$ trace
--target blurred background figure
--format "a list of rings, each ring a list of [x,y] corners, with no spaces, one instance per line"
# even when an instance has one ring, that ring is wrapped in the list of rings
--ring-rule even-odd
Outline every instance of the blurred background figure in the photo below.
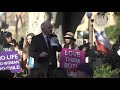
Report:
[[[83,63],[85,64],[81,64],[78,66],[77,77],[75,78],[93,78],[93,69],[92,65],[88,63]]]
[[[67,71],[66,69],[62,68],[56,68],[51,75],[50,78],[68,78]]]
[[[20,57],[20,62],[22,62],[23,56],[23,51],[20,49],[18,44],[15,39],[11,39],[13,40],[9,43],[13,46],[16,52],[17,50]]]
[[[24,68],[28,71],[28,75],[30,72],[29,71],[31,67],[29,65],[29,60],[30,58],[29,53],[29,49],[32,39],[33,36],[35,36],[34,33],[30,33],[26,36],[25,41],[25,45],[23,47],[23,60],[25,68],[24,66]]]
[[[23,47],[24,37],[21,37],[21,40],[19,42],[19,49],[23,50]]]

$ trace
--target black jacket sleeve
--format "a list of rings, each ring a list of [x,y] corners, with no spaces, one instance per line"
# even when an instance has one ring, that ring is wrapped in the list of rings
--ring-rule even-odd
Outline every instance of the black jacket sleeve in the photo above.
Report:
[[[60,52],[61,52],[62,48],[62,47],[59,43],[58,46],[53,46],[54,50]]]
[[[29,50],[29,55],[35,59],[36,60],[40,59],[39,58],[39,54],[43,51],[40,51],[38,48],[38,42],[37,44],[38,40],[36,37],[33,37],[32,40]]]

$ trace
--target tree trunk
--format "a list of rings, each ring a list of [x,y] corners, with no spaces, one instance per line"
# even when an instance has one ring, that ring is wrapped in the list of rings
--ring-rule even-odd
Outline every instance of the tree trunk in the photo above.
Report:
[[[20,19],[22,26],[24,25],[23,20],[21,15],[20,14]]]
[[[15,30],[16,32],[15,31],[16,36],[16,40],[18,40],[18,26],[19,18],[17,14],[16,17],[16,24],[15,28],[16,26]]]

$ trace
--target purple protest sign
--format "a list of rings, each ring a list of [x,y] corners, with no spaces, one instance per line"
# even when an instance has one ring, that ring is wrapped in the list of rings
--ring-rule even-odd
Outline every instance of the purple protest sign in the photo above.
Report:
[[[61,52],[61,53],[60,57],[61,55],[60,60],[60,67],[67,69],[69,71],[73,71],[73,72],[77,70],[78,65],[82,63],[85,63],[85,52],[84,51],[76,50],[71,49],[63,48]]]
[[[21,68],[19,58],[18,52],[16,51],[9,51],[7,52],[0,52],[0,70],[4,70],[2,71],[6,70],[10,70],[12,74],[13,73],[21,72]]]

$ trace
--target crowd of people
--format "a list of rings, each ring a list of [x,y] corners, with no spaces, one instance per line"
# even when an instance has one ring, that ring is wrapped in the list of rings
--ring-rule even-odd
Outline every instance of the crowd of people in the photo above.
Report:
[[[26,43],[24,44],[19,42],[18,44],[15,39],[12,39],[12,35],[11,33],[7,31],[3,32],[1,30],[0,37],[0,52],[6,51],[4,52],[13,51],[18,51],[20,58],[21,69],[27,74],[26,78],[92,78],[93,76],[93,63],[91,59],[91,56],[93,60],[94,59],[98,57],[101,57],[101,52],[96,51],[96,48],[94,44],[94,46],[91,50],[89,41],[87,44],[84,40],[84,44],[80,46],[77,46],[75,43],[76,39],[74,38],[74,34],[71,32],[66,32],[66,34],[64,37],[64,44],[62,45],[59,44],[59,41],[56,34],[52,32],[53,27],[50,21],[44,21],[40,26],[42,31],[40,34],[36,35],[32,34],[34,33],[29,33],[26,37],[24,42]],[[59,67],[58,64],[60,61],[60,59],[62,48],[66,48],[76,50],[80,50],[85,52],[85,57],[89,57],[89,61],[86,63],[80,64],[77,68],[77,74],[75,77],[68,75],[68,73],[67,69]],[[105,59],[107,63],[111,63],[113,67],[113,68],[120,67],[120,63],[118,66],[119,59],[120,61],[119,56],[116,56],[116,62],[111,62],[114,61],[106,60],[111,58],[110,57],[111,54],[115,55],[113,56],[117,55],[117,51],[119,47],[118,47],[120,43],[116,44],[118,45],[114,45],[110,55],[105,56],[103,56]],[[0,71],[0,78],[4,77],[9,78],[15,78],[15,76],[21,74],[19,73],[11,73],[11,72],[7,70],[5,71]],[[32,67],[31,68],[30,63],[31,57],[34,58],[34,63]],[[51,41],[52,38],[52,43]],[[59,55],[56,55],[57,54]]]

